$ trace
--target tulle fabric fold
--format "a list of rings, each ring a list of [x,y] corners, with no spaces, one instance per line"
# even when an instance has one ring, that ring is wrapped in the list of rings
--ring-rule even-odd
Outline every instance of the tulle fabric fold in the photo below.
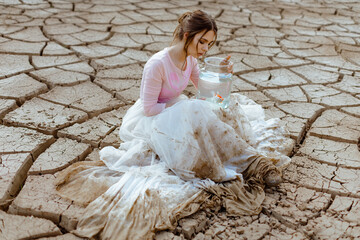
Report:
[[[233,216],[258,214],[261,210],[261,205],[264,195],[261,177],[266,169],[258,164],[259,159],[266,159],[280,167],[288,164],[291,160],[286,155],[292,151],[292,142],[287,138],[286,131],[280,127],[278,118],[265,121],[263,108],[248,98],[239,94],[232,94],[230,107],[225,110],[211,103],[182,96],[173,101],[173,105],[156,116],[145,117],[140,99],[129,109],[123,120],[119,135],[123,142],[119,148],[105,147],[100,152],[101,162],[82,162],[74,164],[57,176],[57,190],[60,195],[77,203],[87,207],[74,233],[80,236],[90,238],[98,235],[101,239],[152,239],[156,230],[173,229],[178,219],[191,215],[201,209],[220,206],[225,208],[228,214]],[[244,181],[242,175],[244,171],[251,174],[249,184]]]

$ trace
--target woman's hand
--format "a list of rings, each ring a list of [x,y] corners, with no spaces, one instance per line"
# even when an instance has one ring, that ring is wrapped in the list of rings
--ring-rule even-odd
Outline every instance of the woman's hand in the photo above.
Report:
[[[174,102],[170,101],[172,102],[167,102],[165,106],[165,108],[167,108],[172,106],[177,102]]]
[[[233,63],[229,61],[231,57],[231,55],[229,55],[221,61],[220,65],[228,65],[227,70],[227,72],[233,74]]]

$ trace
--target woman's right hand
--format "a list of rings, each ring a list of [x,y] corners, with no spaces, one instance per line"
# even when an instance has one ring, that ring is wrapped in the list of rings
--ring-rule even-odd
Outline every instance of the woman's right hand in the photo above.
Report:
[[[233,63],[229,61],[231,57],[231,55],[229,55],[223,59],[220,63],[220,65],[228,65],[227,69],[227,73],[229,73],[233,74]]]

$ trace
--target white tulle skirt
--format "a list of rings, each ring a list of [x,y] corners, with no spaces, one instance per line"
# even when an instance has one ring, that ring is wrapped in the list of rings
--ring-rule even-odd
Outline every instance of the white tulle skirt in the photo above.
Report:
[[[123,143],[118,150],[113,147],[106,147],[100,151],[100,156],[109,169],[120,171],[129,166],[140,166],[151,165],[156,158],[161,159],[171,171],[184,180],[207,178],[219,182],[234,179],[244,171],[256,156],[260,154],[270,157],[279,166],[287,163],[291,160],[286,156],[293,148],[289,143],[284,129],[279,126],[279,119],[273,119],[265,121],[265,116],[262,107],[243,95],[237,94],[232,94],[230,107],[225,110],[210,102],[194,99],[188,99],[183,95],[176,99],[176,103],[159,114],[151,117],[145,117],[140,99],[130,108],[124,118],[119,134]]]
[[[291,161],[287,155],[292,151],[293,143],[287,136],[286,132],[279,124],[279,119],[266,120],[262,107],[250,99],[240,94],[231,94],[231,105],[225,110],[210,102],[188,98],[182,95],[173,101],[173,105],[157,115],[150,117],[144,115],[142,103],[139,99],[128,111],[124,117],[119,136],[123,142],[119,148],[105,147],[100,152],[100,157],[103,162],[95,166],[74,165],[58,176],[57,188],[60,195],[79,202],[87,196],[97,196],[90,200],[83,200],[90,202],[74,233],[80,236],[91,237],[98,235],[103,239],[148,239],[153,237],[155,231],[172,228],[179,218],[190,215],[200,209],[219,202],[233,215],[258,213],[261,209],[261,202],[265,198],[261,187],[249,191],[244,188],[245,184],[240,174],[259,156],[265,156],[277,166],[284,166]]]

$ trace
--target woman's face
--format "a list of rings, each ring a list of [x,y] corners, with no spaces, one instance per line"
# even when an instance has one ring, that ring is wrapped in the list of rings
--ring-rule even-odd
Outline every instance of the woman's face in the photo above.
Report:
[[[215,34],[212,30],[205,33],[207,34],[203,35],[204,34],[206,30],[203,30],[203,31],[196,34],[193,39],[191,43],[189,44],[187,52],[188,52],[188,55],[192,56],[195,58],[197,58],[205,54],[209,49],[209,47],[213,42],[215,38]]]

